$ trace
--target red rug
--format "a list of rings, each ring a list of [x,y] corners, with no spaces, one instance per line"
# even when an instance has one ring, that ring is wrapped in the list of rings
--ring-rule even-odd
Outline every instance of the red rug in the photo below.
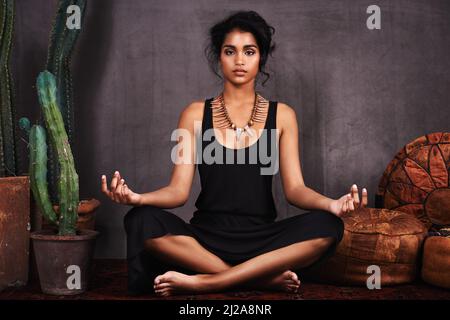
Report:
[[[18,288],[8,288],[0,293],[0,300],[118,300],[219,300],[400,300],[450,300],[450,290],[428,285],[419,279],[415,283],[390,287],[383,287],[378,290],[370,290],[364,287],[345,287],[304,282],[299,293],[294,294],[263,291],[232,291],[221,293],[197,295],[185,295],[166,298],[162,298],[155,295],[133,296],[127,295],[126,290],[127,277],[125,260],[101,260],[94,261],[94,275],[91,285],[91,289],[83,294],[75,296],[56,296],[46,295],[41,292],[38,281],[31,281],[27,286]]]

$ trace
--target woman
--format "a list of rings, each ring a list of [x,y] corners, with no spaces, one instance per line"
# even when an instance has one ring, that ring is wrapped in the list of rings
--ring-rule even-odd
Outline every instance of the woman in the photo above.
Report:
[[[201,133],[195,129],[194,123],[200,120],[202,137],[208,129],[213,132],[215,148],[217,159],[227,152],[247,156],[258,147],[277,155],[285,196],[289,204],[312,211],[275,222],[276,212],[271,190],[273,174],[262,174],[260,170],[268,166],[259,160],[255,163],[198,163],[202,190],[196,202],[197,209],[189,224],[165,209],[182,206],[187,201],[195,172],[195,161],[174,164],[170,185],[141,195],[132,191],[119,172],[115,172],[108,191],[106,177],[102,175],[102,191],[115,202],[135,206],[127,214],[124,221],[127,234],[128,288],[130,293],[148,292],[152,287],[161,297],[183,292],[216,292],[239,286],[297,292],[300,282],[298,274],[322,262],[333,253],[343,234],[342,214],[354,210],[360,204],[357,186],[353,185],[349,193],[337,199],[330,199],[305,186],[300,166],[298,144],[298,127],[294,110],[285,104],[267,100],[254,90],[258,73],[268,76],[264,69],[269,54],[273,51],[272,36],[274,29],[254,11],[237,13],[212,27],[210,31],[211,42],[208,48],[208,57],[213,67],[220,67],[223,77],[223,92],[214,98],[192,103],[181,114],[178,127],[191,133],[188,142],[194,146],[188,156],[194,161],[197,151],[206,151],[210,142],[204,140],[196,147],[194,135]],[[367,191],[363,189],[361,206],[367,205]],[[263,134],[269,130],[277,130],[277,136]]]

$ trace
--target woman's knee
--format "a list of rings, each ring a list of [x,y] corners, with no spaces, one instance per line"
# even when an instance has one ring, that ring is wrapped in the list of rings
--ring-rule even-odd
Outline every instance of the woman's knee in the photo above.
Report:
[[[339,217],[329,212],[324,211],[320,211],[319,214],[323,215],[323,219],[325,220],[321,222],[328,227],[330,236],[334,240],[331,242],[335,242],[338,243],[342,240],[344,232],[344,224],[343,220]]]
[[[136,227],[142,226],[143,222],[143,216],[146,215],[149,217],[153,215],[151,214],[155,212],[162,210],[161,209],[153,206],[146,205],[144,206],[137,206],[132,208],[125,214],[123,222],[124,224],[125,230],[128,232],[132,229]]]

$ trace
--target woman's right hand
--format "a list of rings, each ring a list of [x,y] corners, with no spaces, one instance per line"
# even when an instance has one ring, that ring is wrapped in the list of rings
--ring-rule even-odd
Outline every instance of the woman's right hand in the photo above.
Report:
[[[121,204],[132,205],[141,205],[142,195],[134,192],[128,187],[124,179],[120,175],[119,171],[116,171],[111,181],[110,186],[110,190],[108,190],[107,183],[106,175],[102,175],[101,179],[102,181],[102,192],[108,196],[111,200]]]

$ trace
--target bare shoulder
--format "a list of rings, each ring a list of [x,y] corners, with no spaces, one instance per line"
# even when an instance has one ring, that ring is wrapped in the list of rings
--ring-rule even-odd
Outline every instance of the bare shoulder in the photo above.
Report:
[[[284,128],[291,128],[297,124],[297,118],[295,109],[287,104],[280,102],[278,102],[277,109],[277,128],[281,129],[282,133]]]
[[[201,122],[203,118],[204,101],[194,101],[185,107],[182,111],[179,117],[179,127],[193,129],[195,125],[196,122]]]
[[[183,110],[181,114],[182,119],[184,117],[191,120],[199,120],[201,121],[203,114],[204,105],[204,101],[193,101],[193,102],[186,106]]]

